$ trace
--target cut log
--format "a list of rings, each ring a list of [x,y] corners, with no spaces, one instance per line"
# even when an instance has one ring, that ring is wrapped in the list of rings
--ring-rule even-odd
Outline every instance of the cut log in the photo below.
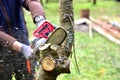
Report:
[[[51,71],[55,68],[55,64],[54,64],[53,60],[48,57],[45,57],[42,61],[42,66],[45,71]]]
[[[55,44],[55,45],[47,47],[46,48],[45,50],[44,47],[42,51],[40,51],[39,55],[40,53],[39,62],[40,64],[37,71],[35,76],[36,78],[36,80],[56,80],[57,76],[61,74],[62,73],[70,73],[70,65],[69,67],[70,63],[70,62],[66,56],[67,55],[64,55],[66,51],[65,50],[65,49],[60,46],[59,46]]]

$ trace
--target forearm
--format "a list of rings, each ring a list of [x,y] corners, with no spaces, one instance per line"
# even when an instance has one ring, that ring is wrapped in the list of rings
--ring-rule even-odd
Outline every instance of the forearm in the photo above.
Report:
[[[9,35],[2,31],[0,31],[0,45],[2,45],[9,48],[12,48],[13,43],[17,40],[15,38]]]
[[[45,14],[42,6],[39,1],[35,0],[25,0],[25,4],[29,9],[31,13],[33,19],[33,21],[35,17],[39,15],[41,15],[45,17]]]
[[[1,45],[7,48],[12,49],[16,51],[20,52],[22,46],[23,45],[19,42],[13,37],[8,34],[4,33],[6,32],[0,31],[0,45]]]
[[[12,46],[12,49],[16,51],[21,52],[22,45],[23,44],[17,41],[15,41]]]

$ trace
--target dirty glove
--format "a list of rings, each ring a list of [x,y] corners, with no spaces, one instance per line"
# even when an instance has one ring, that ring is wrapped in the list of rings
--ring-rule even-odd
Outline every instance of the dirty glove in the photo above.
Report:
[[[39,15],[40,16],[36,16],[35,19],[36,27],[39,27],[42,23],[43,21],[44,23],[45,19],[43,16]]]
[[[15,41],[12,46],[12,49],[21,53],[25,56],[26,59],[28,59],[28,58],[33,56],[32,52],[32,48],[29,46],[22,43],[18,41]]]
[[[27,59],[30,57],[32,57],[32,48],[31,47],[24,44],[22,44],[21,52],[25,57]]]

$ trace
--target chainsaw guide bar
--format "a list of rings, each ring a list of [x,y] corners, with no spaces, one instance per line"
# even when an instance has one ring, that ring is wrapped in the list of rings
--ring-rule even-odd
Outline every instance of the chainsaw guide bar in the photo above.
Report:
[[[54,30],[56,31],[53,31],[53,32],[49,37],[46,42],[46,44],[50,43],[52,46],[54,44],[61,45],[64,41],[67,36],[67,34],[66,30],[60,27],[59,27]]]

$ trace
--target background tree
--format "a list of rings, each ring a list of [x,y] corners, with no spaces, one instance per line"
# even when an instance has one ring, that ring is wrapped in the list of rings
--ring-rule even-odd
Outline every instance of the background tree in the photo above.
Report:
[[[118,2],[120,2],[120,0],[115,0]]]
[[[45,3],[48,3],[49,1],[50,0],[46,0]]]
[[[43,0],[40,0],[40,1],[43,6]]]
[[[98,0],[93,0],[93,5],[96,5],[97,1]]]

